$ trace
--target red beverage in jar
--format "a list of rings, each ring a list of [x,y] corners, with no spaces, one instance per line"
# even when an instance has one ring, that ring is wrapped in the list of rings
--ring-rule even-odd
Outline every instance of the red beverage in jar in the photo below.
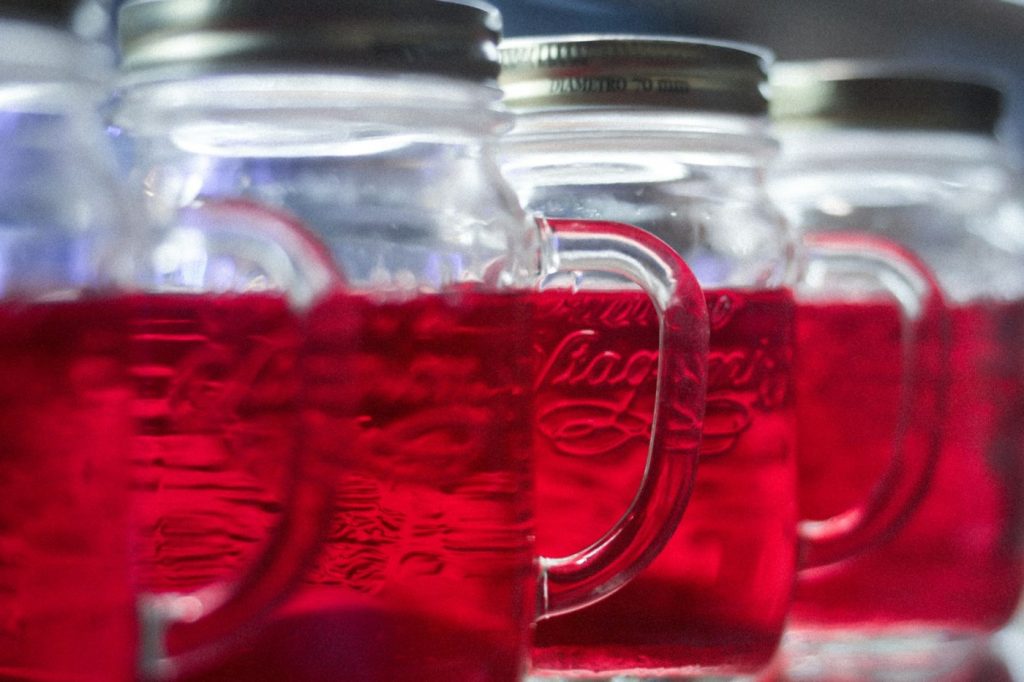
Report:
[[[872,634],[946,632],[983,632],[997,629],[1009,619],[1019,599],[1024,575],[1024,421],[1024,301],[1011,303],[979,302],[953,306],[950,310],[952,347],[948,370],[948,408],[944,422],[938,426],[942,445],[934,477],[924,499],[903,528],[888,541],[843,564],[801,576],[794,616],[797,627],[868,629]],[[801,498],[807,513],[817,518],[835,512],[842,501],[837,495],[864,495],[867,481],[885,467],[891,454],[898,399],[899,319],[894,306],[823,303],[800,307],[799,342],[819,350],[818,362],[801,364],[799,377]],[[939,338],[931,331],[923,352],[932,352]],[[923,398],[933,395],[940,374],[936,373]]]
[[[877,299],[860,301],[800,303],[797,312],[797,339],[801,351],[796,369],[798,404],[798,489],[802,518],[814,520],[827,519],[863,503],[886,470],[899,428],[902,393],[901,386],[909,377],[903,376],[901,312],[894,300]],[[874,457],[857,454],[865,452],[881,453]]]
[[[0,309],[0,678],[7,680],[85,680],[104,682],[132,679],[135,652],[134,599],[129,575],[128,464],[130,389],[123,357],[125,303],[119,299],[36,304],[4,303]]]
[[[706,291],[712,326],[706,413],[698,478],[683,520],[663,551],[637,578],[612,596],[592,606],[538,623],[533,654],[534,667],[541,671],[654,674],[658,671],[752,671],[767,663],[777,646],[792,593],[796,557],[795,430],[791,376],[794,302],[786,290],[748,291],[722,289]],[[538,544],[542,555],[563,555],[594,541],[629,506],[646,457],[657,354],[657,318],[644,293],[583,291],[570,297],[553,291],[542,295],[535,349],[542,368],[537,388]],[[668,427],[695,431],[696,422]]]
[[[323,550],[300,591],[255,643],[214,671],[196,680],[445,680],[514,681],[522,675],[527,653],[526,633],[534,612],[533,475],[530,442],[530,359],[524,346],[529,336],[530,295],[484,293],[464,290],[389,303],[358,295],[335,293],[314,306],[304,321],[304,340],[301,354],[302,442],[318,456],[336,465],[333,516]]]
[[[240,578],[255,560],[279,520],[293,480],[299,437],[299,321],[283,297],[269,294],[195,295],[146,295],[134,299],[130,333],[131,374],[135,391],[134,414],[136,434],[133,443],[136,530],[136,570],[143,590],[185,592]]]

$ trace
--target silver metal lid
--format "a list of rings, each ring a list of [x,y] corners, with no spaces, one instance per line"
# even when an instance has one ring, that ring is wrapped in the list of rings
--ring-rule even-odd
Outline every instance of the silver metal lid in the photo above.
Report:
[[[499,70],[496,47],[501,29],[500,15],[493,7],[477,0],[293,0],[285,2],[269,0],[129,0],[120,10],[119,29],[124,71],[136,72],[152,69],[172,69],[203,73],[272,68],[304,67],[428,73],[475,81],[495,80]]]
[[[765,51],[742,44],[668,37],[615,35],[573,35],[508,39],[500,47],[502,68],[501,83],[509,106],[516,110],[614,106],[655,107],[760,115],[767,113],[766,82],[771,55]]]
[[[0,16],[7,18],[18,18],[61,26],[67,26],[79,4],[77,0],[0,0]]]
[[[778,63],[772,73],[772,115],[778,123],[820,126],[865,127],[940,130],[993,134],[1002,113],[1003,97],[1000,89],[974,74],[953,74],[929,68],[919,68],[891,63],[848,61]]]

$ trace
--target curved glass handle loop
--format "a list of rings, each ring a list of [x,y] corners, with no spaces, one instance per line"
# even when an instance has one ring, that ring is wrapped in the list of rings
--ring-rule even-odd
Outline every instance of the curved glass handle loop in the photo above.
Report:
[[[314,473],[313,468],[303,466],[303,484],[296,484],[294,493],[287,503],[288,508],[261,557],[242,579],[227,586],[217,586],[185,594],[144,595],[140,600],[140,625],[142,629],[140,651],[140,678],[144,680],[163,680],[187,677],[215,665],[248,640],[274,607],[290,595],[314,556],[329,518],[330,494],[325,482],[330,479]]]
[[[861,504],[825,520],[815,521],[805,520],[800,523],[801,570],[823,567],[850,557],[887,538],[899,530],[913,513],[928,489],[939,454],[938,426],[944,413],[947,389],[946,377],[950,351],[949,324],[946,305],[939,286],[931,272],[918,258],[902,247],[887,240],[858,233],[829,232],[804,235],[804,242],[808,259],[808,269],[802,285],[805,293],[820,285],[829,271],[870,282],[884,289],[897,300],[901,311],[902,325],[901,340],[902,370],[899,414],[890,463],[866,499]]]
[[[317,552],[330,516],[330,464],[313,456],[307,449],[298,448],[290,465],[288,494],[282,505],[285,510],[259,557],[238,580],[188,593],[145,594],[139,599],[140,628],[139,676],[145,680],[163,680],[187,676],[211,667],[247,640],[275,607],[291,594]],[[286,291],[293,307],[303,308],[324,292],[346,286],[344,276],[334,263],[327,248],[297,219],[279,210],[246,200],[220,200],[200,203],[180,210],[170,234],[171,243],[182,235],[197,234],[205,241],[203,254],[242,254],[226,290],[245,290],[247,279],[256,279],[273,290]],[[212,285],[208,277],[186,260],[173,272],[186,272],[204,290]],[[168,286],[182,286],[177,276]]]
[[[542,276],[595,270],[627,278],[642,287],[654,302],[660,325],[657,389],[651,440],[644,477],[631,506],[615,526],[591,546],[566,558],[541,557],[538,589],[538,619],[545,618],[581,608],[610,594],[630,580],[656,556],[675,530],[689,498],[697,467],[705,400],[709,327],[704,293],[687,266],[676,253],[653,235],[631,226],[607,222],[563,220],[540,220],[543,248]]]

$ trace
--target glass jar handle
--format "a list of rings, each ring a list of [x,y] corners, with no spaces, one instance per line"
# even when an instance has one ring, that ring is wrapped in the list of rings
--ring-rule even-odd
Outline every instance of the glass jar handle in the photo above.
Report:
[[[215,585],[189,593],[146,594],[139,598],[140,621],[139,676],[146,680],[161,680],[187,676],[215,664],[254,633],[261,621],[294,590],[317,549],[330,516],[331,465],[300,449],[293,460],[290,493],[283,505],[285,510],[257,561],[235,582]],[[240,251],[251,256],[261,253],[260,243],[275,246],[263,264],[258,257],[249,259],[257,274],[288,294],[292,306],[303,308],[324,291],[345,286],[345,279],[325,247],[299,220],[281,211],[249,200],[217,200],[202,202],[179,210],[176,220],[177,230],[199,231],[216,241],[226,254]]]
[[[322,537],[323,528],[328,521],[330,495],[324,483],[328,478],[314,474],[311,468],[305,468],[305,484],[296,484],[296,490],[287,503],[288,510],[257,563],[241,579],[226,586],[220,585],[185,594],[151,594],[142,596],[139,601],[141,634],[139,668],[140,678],[144,680],[178,679],[203,670],[222,660],[248,639],[273,607],[285,599],[297,585]],[[168,652],[168,642],[173,644],[173,653]]]
[[[649,451],[644,477],[633,503],[617,524],[592,546],[564,558],[541,557],[538,587],[538,619],[545,618],[578,609],[609,595],[630,580],[655,557],[675,530],[688,500],[696,472],[705,399],[709,329],[706,301],[700,286],[682,259],[658,238],[636,227],[604,221],[540,220],[543,253],[542,276],[568,272],[597,271],[625,277],[643,288],[653,301],[659,320],[659,353],[656,398]]]
[[[863,503],[827,519],[802,521],[798,527],[802,547],[800,568],[804,570],[829,565],[856,554],[896,533],[913,513],[927,491],[939,454],[938,426],[944,411],[947,389],[945,379],[934,382],[934,376],[945,377],[950,352],[946,306],[939,286],[931,272],[918,258],[902,247],[887,240],[858,233],[831,232],[805,235],[804,242],[808,259],[808,273],[836,271],[872,279],[895,298],[899,305],[902,321],[901,343],[902,373],[898,419],[890,464]],[[926,352],[930,338],[938,338],[938,352]],[[926,386],[934,391],[929,400],[919,400]],[[815,276],[805,278],[804,287],[813,289]],[[915,442],[908,434],[926,434],[922,442]]]

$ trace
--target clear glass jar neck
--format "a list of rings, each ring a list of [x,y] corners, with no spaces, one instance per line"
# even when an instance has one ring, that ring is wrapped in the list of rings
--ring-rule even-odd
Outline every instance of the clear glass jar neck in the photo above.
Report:
[[[126,80],[119,89],[115,121],[138,137],[161,136],[189,146],[183,150],[213,156],[355,156],[374,152],[374,147],[388,144],[387,138],[443,139],[446,144],[462,143],[469,146],[485,144],[510,126],[510,118],[500,106],[500,92],[495,87],[432,76],[355,73],[290,72],[219,74],[164,80]]]
[[[737,175],[747,171],[750,182],[759,183],[763,180],[763,170],[777,152],[778,146],[771,136],[767,120],[763,118],[704,112],[692,112],[663,109],[611,108],[581,108],[520,113],[517,117],[515,126],[504,142],[506,157],[505,169],[509,174],[529,173],[533,184],[562,184],[570,175],[593,182],[609,181],[626,182],[664,181],[666,175],[677,174],[687,166],[728,167]]]
[[[765,189],[767,164],[778,150],[764,118],[660,109],[586,109],[524,113],[502,145],[502,169],[528,209],[553,217],[607,220],[636,225],[660,237],[682,255],[703,285],[760,288],[786,286],[795,275],[795,241],[771,205]]]
[[[132,212],[123,193],[123,183],[105,140],[98,107],[105,99],[108,72],[102,53],[64,30],[29,22],[0,19],[0,110],[4,123],[0,135],[0,228],[4,248],[0,252],[0,297],[58,300],[122,287],[131,279],[129,256],[133,234]]]
[[[959,302],[990,298],[1020,297],[1024,290],[1024,200],[1020,180],[1000,142],[990,135],[941,131],[894,129],[782,127],[779,131],[784,151],[771,176],[771,194],[793,223],[805,231],[867,231],[898,242],[912,249],[932,268],[950,299]]]
[[[77,97],[68,97],[69,93],[90,97],[91,103],[98,103],[105,92],[111,71],[107,53],[101,48],[88,44],[67,31],[54,27],[21,20],[3,19],[0,23],[0,79],[0,105],[9,110],[42,109],[49,111],[72,110],[81,100]]]
[[[841,196],[860,208],[891,208],[941,199],[947,204],[953,199],[976,206],[1017,199],[1019,181],[1004,149],[996,138],[982,134],[940,131],[851,128],[818,129],[781,126],[779,130],[784,152],[773,168],[773,193],[790,204],[790,197],[808,197],[816,193]]]
[[[182,208],[238,201],[286,214],[306,228],[341,271],[349,288],[398,294],[440,290],[454,282],[482,280],[487,264],[500,257],[524,258],[533,247],[524,214],[499,172],[495,141],[510,122],[495,87],[430,76],[386,74],[289,72],[204,75],[185,78],[124,82],[115,105],[114,122],[121,127],[133,161],[131,179],[144,193],[156,239],[173,238],[176,217]]]
[[[963,167],[981,166],[1008,167],[1008,156],[997,138],[979,133],[927,130],[867,128],[821,128],[785,125],[778,125],[776,131],[784,146],[784,153],[781,157],[779,167],[813,164],[830,165],[837,159],[842,159],[844,166],[851,163],[862,165],[870,164],[911,169],[927,164],[930,168],[935,164]]]

